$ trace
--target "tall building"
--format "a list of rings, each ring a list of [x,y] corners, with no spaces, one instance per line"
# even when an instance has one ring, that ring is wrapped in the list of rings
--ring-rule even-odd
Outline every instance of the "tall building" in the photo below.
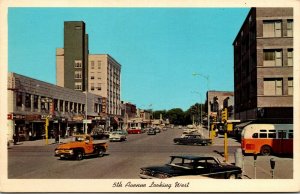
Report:
[[[87,72],[88,58],[88,36],[85,31],[85,23],[81,21],[69,21],[64,23],[64,48],[62,49],[60,48],[56,50],[57,68],[56,70],[57,74],[57,85],[68,88],[80,91],[86,91],[88,86]]]
[[[293,43],[293,8],[252,8],[249,13],[244,22],[233,43],[234,51],[234,89],[235,119],[240,119],[241,121],[252,120],[272,120],[276,121],[283,120],[291,120],[293,117]]]
[[[106,112],[110,115],[115,115],[120,116],[121,114],[120,86],[121,65],[113,58],[107,54],[90,54],[89,57],[88,80],[89,86],[88,92],[100,95],[106,99]]]

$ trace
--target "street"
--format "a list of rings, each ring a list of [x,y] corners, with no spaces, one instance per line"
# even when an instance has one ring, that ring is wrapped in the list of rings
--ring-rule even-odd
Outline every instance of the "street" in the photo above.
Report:
[[[127,136],[127,141],[123,142],[109,142],[109,147],[107,153],[101,158],[90,157],[81,161],[71,160],[61,160],[53,156],[56,144],[52,144],[53,140],[49,140],[49,145],[45,145],[43,140],[27,142],[23,142],[19,145],[11,146],[8,150],[8,178],[11,179],[135,179],[139,178],[140,167],[152,165],[161,165],[167,163],[170,155],[212,155],[216,157],[221,161],[224,159],[221,154],[224,150],[222,137],[216,138],[213,145],[209,146],[199,146],[177,145],[173,144],[173,138],[181,136],[182,130],[176,128],[163,131],[155,135],[147,135],[147,133],[139,134],[131,134]],[[271,178],[270,174],[269,159],[272,157],[276,159],[277,163],[277,169],[282,169],[284,166],[284,171],[275,171],[275,178],[282,178],[284,179],[293,177],[293,158],[281,158],[271,156],[267,157],[259,156],[257,160],[257,169],[256,178],[260,178],[267,179]],[[244,156],[244,174],[243,178],[254,178],[253,156]],[[229,139],[229,162],[234,164],[234,153],[239,146],[239,142],[233,139]]]

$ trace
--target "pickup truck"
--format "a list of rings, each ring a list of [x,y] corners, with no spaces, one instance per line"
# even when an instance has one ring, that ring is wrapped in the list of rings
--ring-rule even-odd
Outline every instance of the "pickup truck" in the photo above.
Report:
[[[179,138],[174,138],[173,140],[175,144],[193,145],[207,145],[212,143],[212,140],[210,139],[201,138],[203,137],[200,135],[192,134],[188,134],[183,137]]]
[[[75,159],[77,160],[81,160],[86,156],[97,156],[102,157],[108,148],[107,141],[99,140],[96,143],[90,135],[76,135],[71,138],[71,141],[62,144],[58,146],[55,150],[55,155],[56,157],[60,157],[60,159],[69,158]]]

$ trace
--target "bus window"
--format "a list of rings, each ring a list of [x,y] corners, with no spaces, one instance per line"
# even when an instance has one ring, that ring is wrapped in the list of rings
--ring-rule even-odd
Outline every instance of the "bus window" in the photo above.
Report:
[[[276,133],[276,130],[269,130],[270,133]]]
[[[288,134],[288,138],[291,139],[293,139],[293,130],[289,130]]]
[[[276,133],[268,133],[268,138],[276,138]]]
[[[261,129],[260,132],[267,132],[267,130],[263,129]]]
[[[254,133],[252,136],[252,138],[258,138],[258,133]]]
[[[278,138],[284,139],[285,137],[286,139],[286,132],[280,131],[278,133]]]
[[[267,138],[267,133],[260,133],[259,136],[261,138]]]

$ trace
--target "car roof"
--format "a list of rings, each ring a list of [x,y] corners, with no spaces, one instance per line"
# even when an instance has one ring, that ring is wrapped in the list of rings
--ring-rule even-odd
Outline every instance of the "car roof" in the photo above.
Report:
[[[211,159],[215,159],[214,157],[210,156],[199,156],[185,155],[180,156],[176,155],[172,155],[169,157],[175,158],[179,158],[192,160],[196,160]]]

